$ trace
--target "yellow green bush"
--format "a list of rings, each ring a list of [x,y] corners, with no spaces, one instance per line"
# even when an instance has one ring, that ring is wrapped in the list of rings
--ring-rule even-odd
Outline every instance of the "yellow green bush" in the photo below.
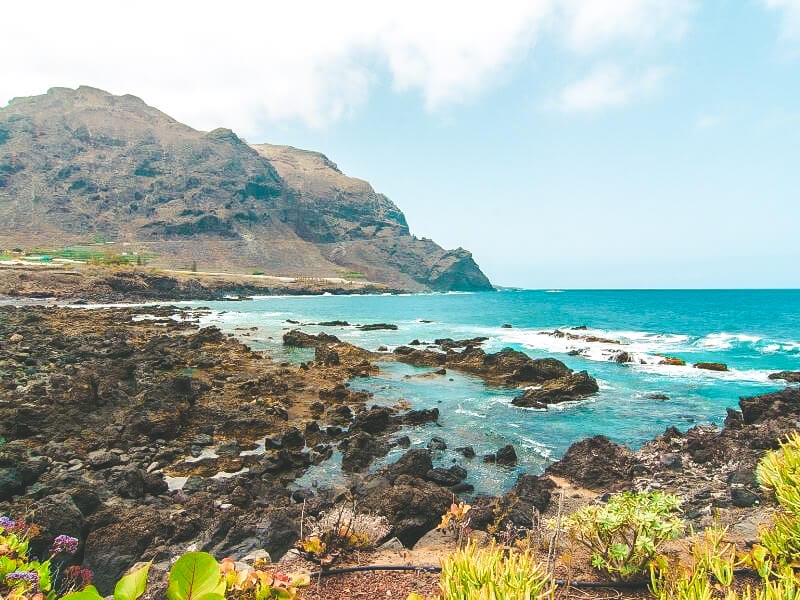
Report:
[[[649,563],[657,554],[663,543],[682,534],[685,527],[683,520],[679,517],[680,502],[677,496],[656,491],[648,493],[626,492],[614,495],[604,504],[586,506],[564,519],[563,527],[571,538],[591,551],[593,567],[614,579],[625,581],[646,576]]]
[[[473,542],[449,555],[442,563],[442,570],[440,578],[440,600],[553,600],[555,586],[546,570],[531,553],[504,549],[495,545],[479,549]],[[407,600],[422,600],[422,596],[411,594]]]

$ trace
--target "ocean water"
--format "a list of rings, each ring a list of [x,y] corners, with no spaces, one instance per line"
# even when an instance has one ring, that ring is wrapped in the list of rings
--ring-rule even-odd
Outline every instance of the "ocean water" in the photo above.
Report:
[[[415,408],[440,408],[441,422],[399,432],[410,436],[414,446],[424,447],[434,434],[445,439],[450,448],[435,458],[440,465],[463,464],[477,492],[496,493],[508,488],[520,471],[540,472],[577,440],[598,433],[635,448],[672,424],[683,430],[698,424],[721,424],[727,407],[736,407],[740,397],[781,389],[784,384],[767,378],[772,371],[800,369],[800,290],[616,291],[527,291],[505,290],[500,292],[362,296],[270,297],[249,301],[201,303],[213,310],[203,321],[241,336],[243,328],[257,328],[242,339],[254,347],[269,350],[282,360],[303,361],[314,354],[308,350],[286,350],[279,342],[284,331],[295,327],[287,319],[302,321],[304,332],[324,331],[371,350],[439,338],[489,337],[483,348],[489,353],[509,346],[535,357],[556,357],[575,370],[586,370],[599,380],[600,392],[588,400],[536,410],[515,407],[510,404],[517,391],[485,384],[478,378],[449,371],[447,376],[432,376],[424,369],[393,362],[380,363],[381,371],[377,376],[352,380],[352,387],[374,393],[374,404],[392,405],[402,399]],[[342,480],[337,454],[329,461],[311,469],[298,485],[325,485]],[[480,457],[508,443],[515,445],[520,461],[517,467],[509,469],[483,463]],[[361,331],[353,327],[320,327],[309,323],[342,319],[352,324],[386,322],[398,325],[398,331]],[[570,333],[619,340],[621,345],[551,336],[552,331],[584,326]],[[690,364],[701,361],[724,362],[730,371],[716,372],[693,369]],[[635,365],[610,362],[611,352],[622,349],[634,355]],[[468,461],[451,449],[468,444],[474,447],[479,457]],[[686,359],[686,367],[658,365],[662,354]],[[372,468],[394,460],[401,451],[396,449]],[[653,394],[667,395],[668,400],[653,399]]]

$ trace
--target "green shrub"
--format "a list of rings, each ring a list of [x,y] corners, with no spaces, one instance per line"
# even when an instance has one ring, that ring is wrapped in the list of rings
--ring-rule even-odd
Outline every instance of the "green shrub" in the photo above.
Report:
[[[507,551],[493,545],[480,550],[475,544],[469,544],[464,548],[453,553],[442,562],[442,569],[440,583],[442,600],[532,600],[553,598],[554,586],[549,575],[541,564],[529,552]]]
[[[564,527],[571,538],[590,550],[592,554],[592,566],[616,580],[628,580],[644,576],[650,562],[656,555],[660,547],[665,541],[678,537],[684,530],[684,521],[678,516],[680,502],[677,496],[660,492],[642,493],[626,492],[612,496],[606,504],[586,506],[564,519]]]
[[[768,451],[761,460],[756,469],[756,478],[763,489],[773,494],[775,498],[782,507],[793,514],[800,516],[800,435],[796,432],[792,432],[780,445],[780,449]]]
[[[728,530],[720,527],[709,527],[704,530],[701,537],[692,544],[692,559],[689,565],[670,564],[663,555],[652,561],[650,566],[651,576],[650,589],[659,600],[695,600],[717,598],[715,592],[729,590],[733,582],[736,568],[742,565],[745,561],[738,558],[735,545],[724,541]]]
[[[800,564],[800,520],[792,514],[783,513],[775,516],[771,525],[761,530],[759,537],[761,544],[777,564]]]

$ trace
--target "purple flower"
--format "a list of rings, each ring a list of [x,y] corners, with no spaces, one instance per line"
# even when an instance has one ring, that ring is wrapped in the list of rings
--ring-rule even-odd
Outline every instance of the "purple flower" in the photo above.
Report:
[[[34,571],[29,571],[25,572],[21,571],[16,571],[10,573],[6,575],[6,580],[10,582],[18,581],[32,584],[38,590],[39,582],[39,574]]]
[[[6,516],[0,516],[0,528],[8,531],[12,531],[16,526],[16,522],[12,519]]]
[[[54,554],[62,553],[73,554],[77,551],[79,540],[76,538],[62,534],[56,537],[51,548],[51,553]]]

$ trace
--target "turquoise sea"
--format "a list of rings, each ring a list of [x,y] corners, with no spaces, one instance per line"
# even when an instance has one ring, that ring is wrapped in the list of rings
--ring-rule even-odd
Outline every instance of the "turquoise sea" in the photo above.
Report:
[[[351,381],[352,387],[373,392],[375,404],[393,405],[402,398],[416,408],[440,408],[440,423],[404,431],[416,446],[424,447],[433,434],[445,438],[450,448],[472,444],[479,456],[470,462],[449,449],[436,459],[444,466],[457,462],[465,465],[478,492],[494,493],[510,486],[519,471],[540,472],[578,439],[599,433],[635,448],[672,424],[683,430],[698,424],[723,422],[726,407],[736,407],[739,397],[782,389],[783,384],[766,377],[776,370],[800,370],[800,290],[559,291],[504,290],[499,292],[361,296],[269,297],[239,302],[204,302],[213,312],[203,320],[242,336],[242,328],[256,327],[242,340],[256,348],[270,349],[282,360],[304,361],[314,354],[307,350],[286,351],[279,342],[284,331],[298,326],[287,323],[287,319],[303,322],[304,332],[324,331],[371,350],[445,337],[458,338],[488,336],[484,349],[489,353],[509,346],[535,357],[556,357],[575,370],[588,370],[599,382],[601,391],[589,400],[559,405],[543,411],[514,407],[509,403],[517,391],[485,385],[480,379],[450,371],[447,376],[421,377],[427,370],[391,362],[382,363],[379,376]],[[514,444],[521,461],[515,470],[484,464],[479,457],[507,443]],[[308,472],[300,485],[325,485],[341,479],[337,456]],[[399,330],[363,332],[353,327],[320,327],[309,323],[342,319],[351,323],[395,323]],[[619,340],[623,346],[554,337],[553,330],[587,326],[575,333]],[[728,372],[703,371],[690,367],[697,361],[724,362],[730,367]],[[634,355],[636,364],[610,362],[610,352],[621,348]],[[658,365],[661,353],[686,359],[686,367]],[[374,465],[396,460],[399,449]],[[665,394],[669,399],[653,399],[652,394]]]

